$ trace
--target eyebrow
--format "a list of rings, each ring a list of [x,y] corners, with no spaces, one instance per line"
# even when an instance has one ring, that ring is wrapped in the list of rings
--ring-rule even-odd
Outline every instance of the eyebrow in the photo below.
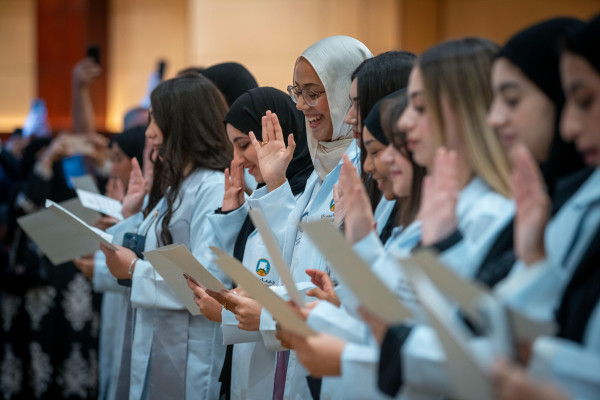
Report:
[[[302,88],[311,87],[315,87],[319,88],[321,86],[316,83],[308,83],[304,85],[303,84]],[[300,88],[300,84],[299,83],[295,81],[294,84],[296,86],[299,88]]]
[[[500,85],[498,89],[499,92],[502,92],[511,89],[517,89],[519,88],[519,84],[518,83],[513,81],[508,81],[510,82],[505,82]]]
[[[421,95],[422,95],[422,91],[416,91],[410,94],[410,98],[413,99],[418,96]]]
[[[571,84],[568,88],[568,93],[571,94],[577,91],[582,89],[584,86],[584,81],[580,80],[577,80]]]
[[[374,139],[369,139],[371,140],[363,141],[363,143],[365,146],[369,145],[374,142]]]
[[[233,142],[236,142],[240,140],[248,140],[251,138],[247,137],[240,137],[242,136],[234,138]]]

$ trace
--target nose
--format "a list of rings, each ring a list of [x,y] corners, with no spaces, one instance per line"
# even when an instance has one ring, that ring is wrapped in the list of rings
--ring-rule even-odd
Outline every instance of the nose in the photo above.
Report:
[[[393,149],[392,150],[393,145],[389,144],[383,151],[381,154],[381,160],[384,164],[389,165],[391,165],[393,161],[393,157],[392,153]]]
[[[309,108],[309,106],[304,99],[303,95],[301,94],[297,96],[296,108],[301,111],[305,110]]]
[[[350,125],[357,125],[357,111],[355,106],[351,105],[344,119],[344,122]]]
[[[498,101],[494,100],[491,106],[487,116],[487,122],[489,126],[496,129],[501,127],[507,122],[506,113],[503,111],[501,106]]]
[[[561,136],[565,141],[570,142],[574,140],[578,135],[581,129],[581,125],[578,119],[574,114],[575,114],[573,107],[567,104],[563,111],[561,118],[560,125]]]
[[[366,173],[370,173],[369,174],[374,172],[374,166],[373,162],[372,157],[371,155],[367,153],[367,157],[366,157],[363,165],[363,169]]]
[[[411,115],[410,106],[408,106],[403,112],[397,122],[397,128],[401,131],[409,132],[414,126],[414,119]]]

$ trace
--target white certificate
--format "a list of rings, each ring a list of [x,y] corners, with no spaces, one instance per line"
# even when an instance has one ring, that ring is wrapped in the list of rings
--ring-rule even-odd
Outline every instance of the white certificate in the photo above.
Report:
[[[317,221],[304,224],[301,227],[313,243],[326,258],[346,285],[350,288],[366,309],[383,319],[389,324],[398,324],[412,317],[411,312],[405,306],[384,283],[379,280],[369,267],[354,251],[350,245],[331,223],[326,221]]]
[[[46,200],[46,208],[35,213],[19,218],[17,222],[32,240],[37,244],[40,249],[50,260],[53,264],[57,265],[99,250],[99,242],[116,251],[116,247],[111,244],[113,236],[89,225],[81,219],[54,202]]]
[[[79,199],[84,207],[94,210],[112,217],[118,220],[123,220],[123,216],[121,212],[122,208],[121,202],[101,194],[79,189],[75,189]]]
[[[211,249],[217,257],[215,261],[217,265],[245,290],[249,296],[258,302],[272,314],[273,318],[281,324],[286,329],[299,335],[304,337],[316,334],[316,332],[305,323],[290,307],[287,303],[247,269],[236,259],[219,249],[211,246]]]

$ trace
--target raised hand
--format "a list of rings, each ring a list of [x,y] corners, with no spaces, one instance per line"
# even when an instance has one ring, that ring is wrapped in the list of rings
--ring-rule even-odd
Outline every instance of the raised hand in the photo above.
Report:
[[[345,218],[346,211],[345,202],[345,198],[339,184],[334,184],[333,191],[333,198],[335,206],[334,211],[334,224],[337,228],[341,225]]]
[[[118,177],[111,176],[108,181],[106,185],[106,196],[119,201],[122,202],[125,196],[125,190],[122,182]]]
[[[94,79],[100,75],[101,69],[99,65],[95,63],[93,59],[88,57],[81,60],[76,64],[73,70],[73,83],[78,86],[86,86],[90,84]]]
[[[258,142],[253,132],[249,132],[249,136],[257,154],[261,174],[269,190],[271,192],[286,182],[286,173],[288,166],[292,159],[296,145],[292,134],[290,133],[288,137],[288,145],[286,147],[283,137],[283,133],[276,114],[268,110],[266,114],[262,119],[262,142]]]
[[[525,146],[519,144],[514,150],[512,155],[514,165],[511,177],[511,186],[517,208],[514,227],[515,239],[514,245],[517,257],[529,265],[545,258],[544,236],[546,226],[550,217],[551,201],[544,187],[544,182],[538,166]]]
[[[127,192],[123,200],[122,212],[124,219],[139,212],[142,208],[144,198],[147,193],[147,184],[146,180],[143,176],[138,162],[136,158],[132,158],[131,161],[132,168],[129,181]]]
[[[224,211],[230,211],[239,208],[244,202],[244,170],[243,166],[239,161],[235,159],[231,161],[231,167],[224,170],[225,184],[225,189],[223,201],[221,209]]]
[[[311,277],[311,282],[318,287],[306,291],[306,295],[310,296],[315,297],[320,300],[324,300],[329,302],[339,307],[341,304],[336,292],[335,293],[335,288],[329,276],[325,271],[312,269],[305,270],[306,274]]]
[[[194,300],[200,311],[205,317],[211,321],[216,322],[222,322],[221,316],[222,308],[221,304],[207,293],[205,289],[199,285],[190,277],[184,274],[189,288],[191,289],[194,295]]]
[[[456,152],[448,150],[444,148],[439,148],[435,157],[432,175],[425,177],[423,184],[421,207],[419,214],[422,224],[422,244],[426,246],[432,245],[447,238],[457,229],[458,223],[456,215],[456,206],[460,190],[458,178],[458,174],[457,157]]]
[[[345,211],[345,231],[346,239],[352,244],[356,243],[362,239],[375,229],[375,223],[373,214],[369,200],[364,186],[358,175],[355,167],[346,155],[344,155],[338,186],[338,193],[340,189],[344,195]]]

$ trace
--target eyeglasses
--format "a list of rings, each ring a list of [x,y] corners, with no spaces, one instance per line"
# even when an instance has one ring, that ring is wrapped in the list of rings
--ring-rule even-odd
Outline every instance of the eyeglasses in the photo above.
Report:
[[[305,102],[310,106],[316,106],[318,103],[318,98],[326,91],[316,92],[307,88],[300,90],[295,86],[291,86],[286,87],[289,94],[294,103],[297,103],[299,94],[301,94]]]

